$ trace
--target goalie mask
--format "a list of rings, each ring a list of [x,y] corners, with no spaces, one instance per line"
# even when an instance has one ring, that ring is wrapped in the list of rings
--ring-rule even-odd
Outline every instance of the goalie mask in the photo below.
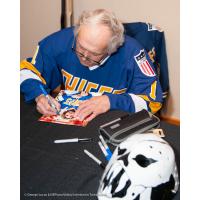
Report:
[[[167,142],[158,136],[153,134],[148,133],[146,134],[137,134],[130,137],[119,145],[114,152],[112,157],[107,166],[102,177],[98,191],[98,200],[108,200],[110,199],[115,200],[161,200],[170,200],[174,195],[177,191],[179,186],[177,168],[176,166],[174,153],[172,149]]]

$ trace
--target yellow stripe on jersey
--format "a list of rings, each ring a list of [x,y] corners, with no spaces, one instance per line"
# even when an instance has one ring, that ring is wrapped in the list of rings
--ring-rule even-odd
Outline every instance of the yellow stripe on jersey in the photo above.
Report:
[[[152,113],[156,113],[162,106],[162,103],[158,102],[149,101],[151,100],[147,97],[149,96],[143,95],[136,95],[139,96],[145,100],[145,101],[149,102],[149,107]]]
[[[156,91],[157,81],[154,81],[152,85],[151,84],[151,88],[150,97],[155,100],[156,98]]]
[[[123,88],[125,89],[115,90],[114,89],[113,94],[122,94],[126,92],[127,88]]]
[[[150,102],[149,104],[149,108],[150,108],[152,113],[156,113],[162,106],[163,105],[159,102]]]
[[[39,49],[39,44],[36,48],[36,50],[32,59],[31,62],[33,65],[36,63],[36,57],[38,53]]]
[[[150,101],[148,97],[149,96],[143,95],[136,95],[138,96],[144,99],[144,100],[149,102]]]
[[[23,60],[22,62],[21,60],[20,66],[20,70],[27,69],[35,73],[41,80],[43,84],[47,84],[46,83],[45,79],[41,76],[41,73],[34,67],[36,66],[34,66],[29,62],[25,60]]]

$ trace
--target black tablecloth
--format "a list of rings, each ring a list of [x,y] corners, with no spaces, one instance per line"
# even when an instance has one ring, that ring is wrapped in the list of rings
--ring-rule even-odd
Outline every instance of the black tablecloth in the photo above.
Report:
[[[84,199],[89,199],[87,200],[97,199],[96,194],[103,171],[96,163],[84,154],[83,150],[86,149],[95,155],[100,159],[105,162],[105,159],[97,143],[98,137],[98,126],[125,114],[123,112],[113,111],[107,113],[99,116],[91,122],[86,127],[66,126],[68,125],[55,124],[37,121],[41,115],[37,112],[34,104],[25,104],[21,96],[21,99],[21,161],[21,176],[21,199],[35,199],[39,200],[52,199],[64,200],[69,199]],[[180,130],[179,126],[176,126],[161,122],[161,128],[163,128],[166,136],[165,138],[175,150],[178,168],[179,168]],[[83,138],[91,137],[97,141],[86,143],[55,144],[54,140],[58,139],[75,138]],[[179,193],[175,196],[175,200],[180,200]]]

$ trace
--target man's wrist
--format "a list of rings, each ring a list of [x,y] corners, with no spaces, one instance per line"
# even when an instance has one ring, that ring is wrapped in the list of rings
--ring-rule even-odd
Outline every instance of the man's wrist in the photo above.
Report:
[[[44,96],[44,94],[41,94],[35,98],[35,102],[37,103],[41,96]]]
[[[108,110],[110,110],[111,106],[111,103],[108,95],[103,95],[105,99],[106,98]]]

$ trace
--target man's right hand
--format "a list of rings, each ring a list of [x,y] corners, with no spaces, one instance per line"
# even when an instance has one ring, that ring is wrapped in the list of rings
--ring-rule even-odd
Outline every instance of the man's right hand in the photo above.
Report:
[[[41,95],[35,98],[36,103],[37,105],[36,107],[38,111],[39,112],[44,115],[46,116],[55,115],[56,115],[56,110],[50,106],[49,102],[48,101],[47,97],[42,94]],[[60,105],[54,98],[49,95],[50,98],[53,104],[56,106],[57,110],[60,110]]]

